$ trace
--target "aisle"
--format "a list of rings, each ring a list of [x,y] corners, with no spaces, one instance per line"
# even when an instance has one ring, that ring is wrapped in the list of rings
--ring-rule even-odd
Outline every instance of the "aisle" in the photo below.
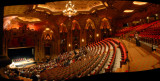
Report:
[[[160,59],[157,59],[158,56],[156,56],[151,53],[150,53],[144,49],[140,47],[138,47],[134,44],[125,40],[122,40],[126,46],[128,50],[128,56],[130,61],[129,64],[129,72],[139,71],[148,70],[156,68],[160,68]]]

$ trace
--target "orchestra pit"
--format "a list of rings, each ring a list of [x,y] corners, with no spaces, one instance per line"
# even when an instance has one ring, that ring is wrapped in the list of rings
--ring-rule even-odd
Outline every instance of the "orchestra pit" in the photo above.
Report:
[[[38,2],[29,2],[16,3],[6,2],[1,9],[3,13],[1,18],[0,37],[0,78],[5,80],[24,81],[54,81],[87,80],[106,80],[110,79],[121,80],[129,80],[141,78],[147,78],[156,79],[149,76],[154,75],[159,71],[160,65],[160,4],[155,2],[134,1],[106,0],[70,0],[64,1],[44,0],[44,2],[40,2],[39,0],[35,0]],[[17,1],[15,0],[6,0],[9,1]],[[142,77],[143,72],[145,76]]]

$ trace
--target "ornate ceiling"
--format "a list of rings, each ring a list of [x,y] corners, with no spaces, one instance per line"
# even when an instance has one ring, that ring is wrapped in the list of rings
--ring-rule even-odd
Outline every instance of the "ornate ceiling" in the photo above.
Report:
[[[138,17],[146,16],[150,15],[150,11],[153,11],[153,10],[149,8],[153,7],[154,8],[154,13],[151,14],[153,14],[158,12],[159,11],[159,6],[158,4],[148,3],[144,5],[137,5],[133,4],[133,1],[128,1],[110,0],[73,0],[72,2],[75,6],[75,8],[79,14],[76,16],[74,18],[80,16],[80,18],[83,18],[83,15],[87,14],[88,15],[84,17],[90,17],[93,15],[97,15],[97,17],[102,18],[106,17],[106,18],[115,20],[119,19],[119,20],[123,19],[127,19],[125,18],[132,20]],[[22,22],[26,22],[30,23],[31,22],[44,21],[51,19],[52,22],[54,18],[56,20],[55,23],[59,24],[66,20],[68,18],[62,15],[62,12],[65,8],[65,6],[68,1],[56,1],[52,2],[47,2],[44,4],[39,4],[25,5],[21,5],[5,6],[4,9],[4,15],[5,17],[10,16],[19,16],[24,18],[17,18]],[[133,12],[129,13],[124,13],[124,10],[134,10]],[[128,19],[127,21],[129,21]],[[134,16],[135,15],[137,16]]]
[[[114,17],[122,17],[130,15],[130,14],[123,13],[124,10],[127,9],[133,9],[135,13],[136,12],[139,12],[137,11],[142,10],[152,4],[149,3],[144,5],[135,5],[134,6],[133,1],[128,1],[106,0],[80,0],[76,1],[78,0],[73,0],[72,2],[75,6],[74,8],[79,12],[77,13],[83,14],[87,14],[94,13],[99,10],[104,10],[102,11],[108,12],[115,15],[111,16]],[[44,4],[25,5],[17,5],[9,6],[5,6],[4,11],[4,16],[15,15],[21,15],[23,16],[25,12],[28,12],[34,10],[38,12],[45,12],[47,14],[57,15],[61,15],[63,10],[65,9],[66,2],[67,3],[69,2],[67,1],[56,1],[52,2],[47,2]]]
[[[13,5],[11,6],[5,6],[4,9],[4,16],[15,15],[20,15],[25,14],[23,13],[32,7],[32,5]]]
[[[79,12],[83,12],[87,11],[87,12],[92,10],[92,9],[97,7],[104,8],[106,7],[103,5],[102,1],[97,1],[99,0],[95,1],[71,1],[73,2],[71,3],[75,5],[75,9]],[[38,4],[36,8],[44,8],[50,10],[52,12],[58,12],[63,13],[61,12],[65,9],[65,5],[69,2],[67,1],[57,1],[55,2],[49,2],[45,4]]]

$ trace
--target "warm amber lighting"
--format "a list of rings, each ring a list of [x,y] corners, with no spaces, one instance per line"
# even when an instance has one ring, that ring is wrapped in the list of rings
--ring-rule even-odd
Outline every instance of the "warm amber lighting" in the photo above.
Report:
[[[7,16],[9,17],[4,17],[3,25],[4,29],[10,29],[11,25],[10,27],[11,23],[11,20],[17,17],[18,16]]]
[[[135,11],[133,10],[124,10],[125,13],[129,13]]]
[[[142,21],[142,19],[139,20]]]
[[[94,13],[96,11],[94,10],[91,12]]]
[[[112,31],[111,27],[109,30],[110,31]]]
[[[48,14],[52,14],[50,12],[46,12]]]
[[[91,35],[88,37],[92,38],[92,35]]]
[[[158,14],[155,14],[155,16],[158,16]]]
[[[19,27],[19,24],[15,23],[17,24],[13,24],[12,27],[12,29],[19,29],[20,25]]]
[[[105,7],[101,7],[103,8],[99,8],[96,10],[101,10],[107,8]]]
[[[44,12],[44,10],[40,9],[34,9],[37,11]]]
[[[104,5],[108,7],[108,6],[107,2],[104,2]]]
[[[82,39],[82,42],[84,42],[84,39]]]
[[[34,24],[28,24],[27,27],[31,30],[35,30],[35,28]]]
[[[71,44],[70,44],[67,46],[71,47]]]
[[[48,6],[44,4],[38,4],[37,8],[38,7],[42,8],[46,8],[47,10]]]
[[[134,21],[131,23],[139,23],[141,21]]]
[[[99,34],[96,34],[97,37],[99,37]]]
[[[45,30],[50,30],[50,28],[46,28]]]
[[[33,5],[33,9],[37,8],[36,7],[36,5]]]
[[[146,18],[149,19],[149,17]]]
[[[67,5],[66,3],[66,8],[67,9],[63,10],[63,15],[70,17],[76,15],[77,11],[77,10],[74,9],[74,6],[70,0]]]
[[[19,19],[23,21],[32,22],[42,21],[38,18],[28,17],[16,17]]]
[[[137,1],[133,1],[133,4],[138,5],[143,5],[147,4],[147,2],[143,2]]]

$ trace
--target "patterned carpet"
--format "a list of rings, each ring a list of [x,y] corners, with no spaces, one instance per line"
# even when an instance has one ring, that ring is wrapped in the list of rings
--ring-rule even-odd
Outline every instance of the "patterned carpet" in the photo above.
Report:
[[[134,44],[130,42],[125,40],[120,40],[123,41],[126,46],[128,50],[129,64],[129,72],[141,71],[154,69],[156,68],[160,68],[160,56],[149,52],[142,48],[143,47],[138,47]]]

